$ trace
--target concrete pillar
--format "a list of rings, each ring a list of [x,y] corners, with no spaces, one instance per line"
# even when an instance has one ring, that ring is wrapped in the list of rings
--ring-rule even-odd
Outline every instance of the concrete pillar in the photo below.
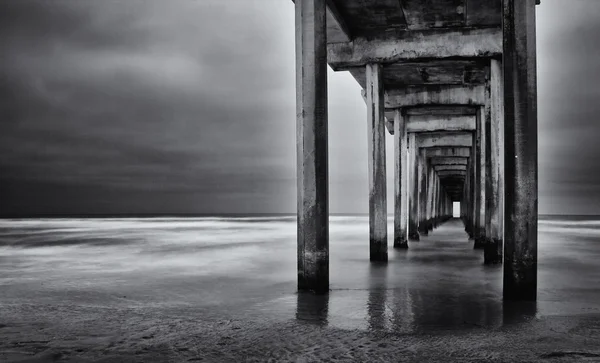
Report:
[[[441,197],[441,189],[439,177],[438,178],[437,173],[434,173],[434,176],[436,185],[434,197],[433,220],[433,225],[436,229],[440,222]]]
[[[418,231],[419,206],[418,189],[419,191],[418,177],[419,165],[417,156],[418,150],[416,143],[416,133],[409,133],[409,158],[410,162],[409,169],[410,170],[409,175],[409,222],[408,226],[409,236],[409,240],[418,241],[420,237]]]
[[[505,300],[535,300],[537,293],[537,218],[538,210],[537,117],[536,41],[535,0],[503,0],[503,46],[505,133],[505,206],[504,231],[504,267],[503,294]]]
[[[469,231],[468,230],[467,224],[468,226],[467,217],[467,213],[468,195],[467,188],[469,177],[469,166],[467,166],[467,173],[464,184],[463,185],[463,190],[461,202],[460,207],[461,205],[461,219],[462,219],[465,226],[465,231]]]
[[[477,114],[477,138],[476,163],[477,175],[475,184],[477,192],[476,199],[476,211],[474,239],[474,249],[483,248],[485,244],[485,210],[486,190],[485,185],[486,181],[485,177],[486,161],[486,132],[485,111],[485,107],[479,107]]]
[[[396,109],[394,117],[394,147],[395,153],[394,157],[395,161],[394,178],[395,197],[394,232],[394,248],[408,248],[408,186],[407,143],[406,120],[400,109]]]
[[[474,142],[471,154],[472,156],[469,161],[470,172],[469,177],[469,191],[468,189],[470,203],[469,204],[469,231],[468,231],[470,239],[475,239],[476,224],[477,220],[478,212],[478,193],[476,181],[478,176],[477,169],[477,159],[476,146]]]
[[[419,184],[419,191],[418,195],[419,199],[419,208],[418,231],[420,235],[427,236],[428,234],[428,229],[426,224],[427,214],[427,186],[428,180],[427,165],[424,155],[423,157],[424,150],[417,150],[417,159],[419,168],[418,172]]]
[[[444,202],[445,195],[444,188],[441,183],[441,181],[438,176],[437,179],[438,185],[438,189],[437,200],[438,198],[437,207],[437,223],[438,227],[443,221],[444,215]]]
[[[433,204],[432,209],[433,210],[432,217],[432,227],[436,229],[438,224],[437,219],[438,199],[439,187],[439,180],[437,176],[437,174],[434,170],[433,174],[434,184]]]
[[[484,217],[484,237],[482,240],[484,244],[484,248],[491,242],[491,220],[492,218],[491,213],[493,193],[497,193],[497,186],[493,185],[492,175],[493,171],[491,160],[492,149],[491,144],[491,111],[490,88],[490,83],[488,79],[485,86],[485,105],[483,108],[483,118],[485,125],[485,136],[484,134],[485,146],[484,174],[485,182],[485,200],[484,209],[485,213]]]
[[[463,189],[461,199],[461,219],[462,219],[465,226],[465,231],[468,231],[467,222],[467,212],[468,197],[467,188],[470,170],[469,168],[468,161],[467,162],[467,175],[465,176],[465,180],[463,185]]]
[[[433,194],[435,189],[433,177],[434,169],[427,161],[426,155],[426,151],[423,151],[424,155],[424,161],[426,165],[427,178],[426,189],[426,199],[425,222],[425,227],[428,231],[432,230],[432,220],[433,212],[432,214],[433,200]]]
[[[500,159],[504,149],[504,142],[502,138],[501,130],[504,126],[502,76],[502,65],[500,60],[491,59],[490,84],[491,115],[490,134],[490,163],[491,183],[492,187],[488,198],[490,202],[488,210],[489,214],[487,228],[489,225],[489,237],[484,250],[484,264],[493,264],[502,263],[502,250],[503,246],[502,242],[503,238],[502,224],[504,180],[504,169]]]
[[[437,221],[438,197],[439,187],[437,174],[433,168],[432,166],[431,168],[431,177],[433,180],[433,192],[431,196],[431,229],[436,228],[437,226]]]
[[[296,103],[297,125],[297,199],[298,229],[297,234],[298,290],[310,290],[321,293],[327,292],[329,287],[329,257],[328,192],[328,118],[327,95],[327,63],[326,0],[296,0],[295,7],[296,25],[295,32],[296,54]]]
[[[379,64],[375,63],[366,65],[366,94],[368,133],[369,207],[370,247],[370,261],[388,261],[387,246],[387,215],[386,192],[386,161],[385,144],[384,95],[383,79],[382,75],[383,67]]]

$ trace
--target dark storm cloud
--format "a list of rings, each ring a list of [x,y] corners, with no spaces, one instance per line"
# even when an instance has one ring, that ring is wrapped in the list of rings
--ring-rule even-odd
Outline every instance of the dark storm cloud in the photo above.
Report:
[[[295,172],[294,15],[292,2],[284,0],[52,0],[0,0],[0,213],[136,213],[295,212]],[[600,143],[596,140],[600,132],[600,38],[600,3],[596,0],[544,0],[538,8],[538,52],[540,199],[540,213],[600,213]],[[358,85],[347,72],[329,72],[329,102],[330,212],[368,212],[366,112]],[[393,211],[393,138],[387,135],[388,210]]]
[[[251,210],[249,199],[254,201],[258,209],[277,209],[277,205],[265,197],[277,192],[272,181],[292,180],[288,166],[294,152],[276,152],[289,144],[285,137],[293,134],[293,126],[280,121],[285,115],[294,113],[293,88],[282,73],[281,59],[264,57],[275,54],[281,40],[273,35],[273,22],[256,11],[260,4],[240,1],[234,6],[225,6],[222,1],[179,1],[167,4],[161,1],[33,1],[11,0],[0,3],[0,31],[3,57],[0,72],[2,79],[2,121],[0,125],[0,161],[4,206],[20,204],[16,199],[23,181],[40,185],[51,195],[54,186],[69,186],[86,189],[77,198],[85,200],[97,192],[109,198],[115,212],[139,210],[139,203],[118,203],[136,193],[148,191],[143,211],[164,211],[164,203],[155,202],[174,194],[187,194],[187,199],[172,208],[186,211]],[[81,208],[94,212],[94,203],[81,202]],[[221,201],[229,202],[229,206],[214,206]],[[253,12],[253,17],[244,17],[245,12]]]

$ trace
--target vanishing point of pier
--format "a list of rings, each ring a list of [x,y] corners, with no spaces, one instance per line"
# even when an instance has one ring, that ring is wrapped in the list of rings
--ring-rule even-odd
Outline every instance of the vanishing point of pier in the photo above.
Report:
[[[482,249],[484,264],[503,264],[503,296],[511,300],[535,300],[537,287],[537,112],[535,0],[295,0],[296,39],[298,225],[298,289],[323,293],[329,290],[328,128],[327,84],[327,65],[335,71],[349,71],[361,86],[367,109],[365,128],[368,140],[370,261],[387,262],[389,247],[407,249],[409,240],[415,241],[451,217],[453,202],[460,202],[461,218],[475,248]],[[394,174],[394,236],[387,235],[386,175],[389,171]],[[385,160],[385,132],[394,134],[394,165],[388,169]]]

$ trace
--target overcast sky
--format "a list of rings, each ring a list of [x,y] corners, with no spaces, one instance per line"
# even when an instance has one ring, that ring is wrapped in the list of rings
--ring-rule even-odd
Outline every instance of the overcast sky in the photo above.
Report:
[[[29,213],[262,213],[295,212],[296,199],[295,164],[294,8],[290,0],[104,0],[0,0],[0,214]],[[538,67],[539,111],[540,213],[600,214],[600,57],[600,0],[543,0],[538,9]],[[329,73],[330,157],[330,209],[332,213],[364,213],[368,211],[366,111],[358,85],[347,72]],[[393,139],[388,135],[388,181],[393,167]],[[392,211],[392,186],[389,182],[389,207]]]

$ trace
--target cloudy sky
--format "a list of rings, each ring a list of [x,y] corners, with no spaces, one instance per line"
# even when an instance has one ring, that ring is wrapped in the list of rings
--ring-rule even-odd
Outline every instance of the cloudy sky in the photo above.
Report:
[[[104,0],[0,0],[0,214],[60,213],[274,213],[295,211],[295,141],[294,10],[291,0]],[[600,213],[600,88],[600,0],[544,0],[538,8],[538,26],[540,213]],[[366,110],[358,86],[349,74],[330,72],[330,210],[334,213],[361,213],[368,212]],[[388,168],[392,167],[393,139],[388,136]]]

